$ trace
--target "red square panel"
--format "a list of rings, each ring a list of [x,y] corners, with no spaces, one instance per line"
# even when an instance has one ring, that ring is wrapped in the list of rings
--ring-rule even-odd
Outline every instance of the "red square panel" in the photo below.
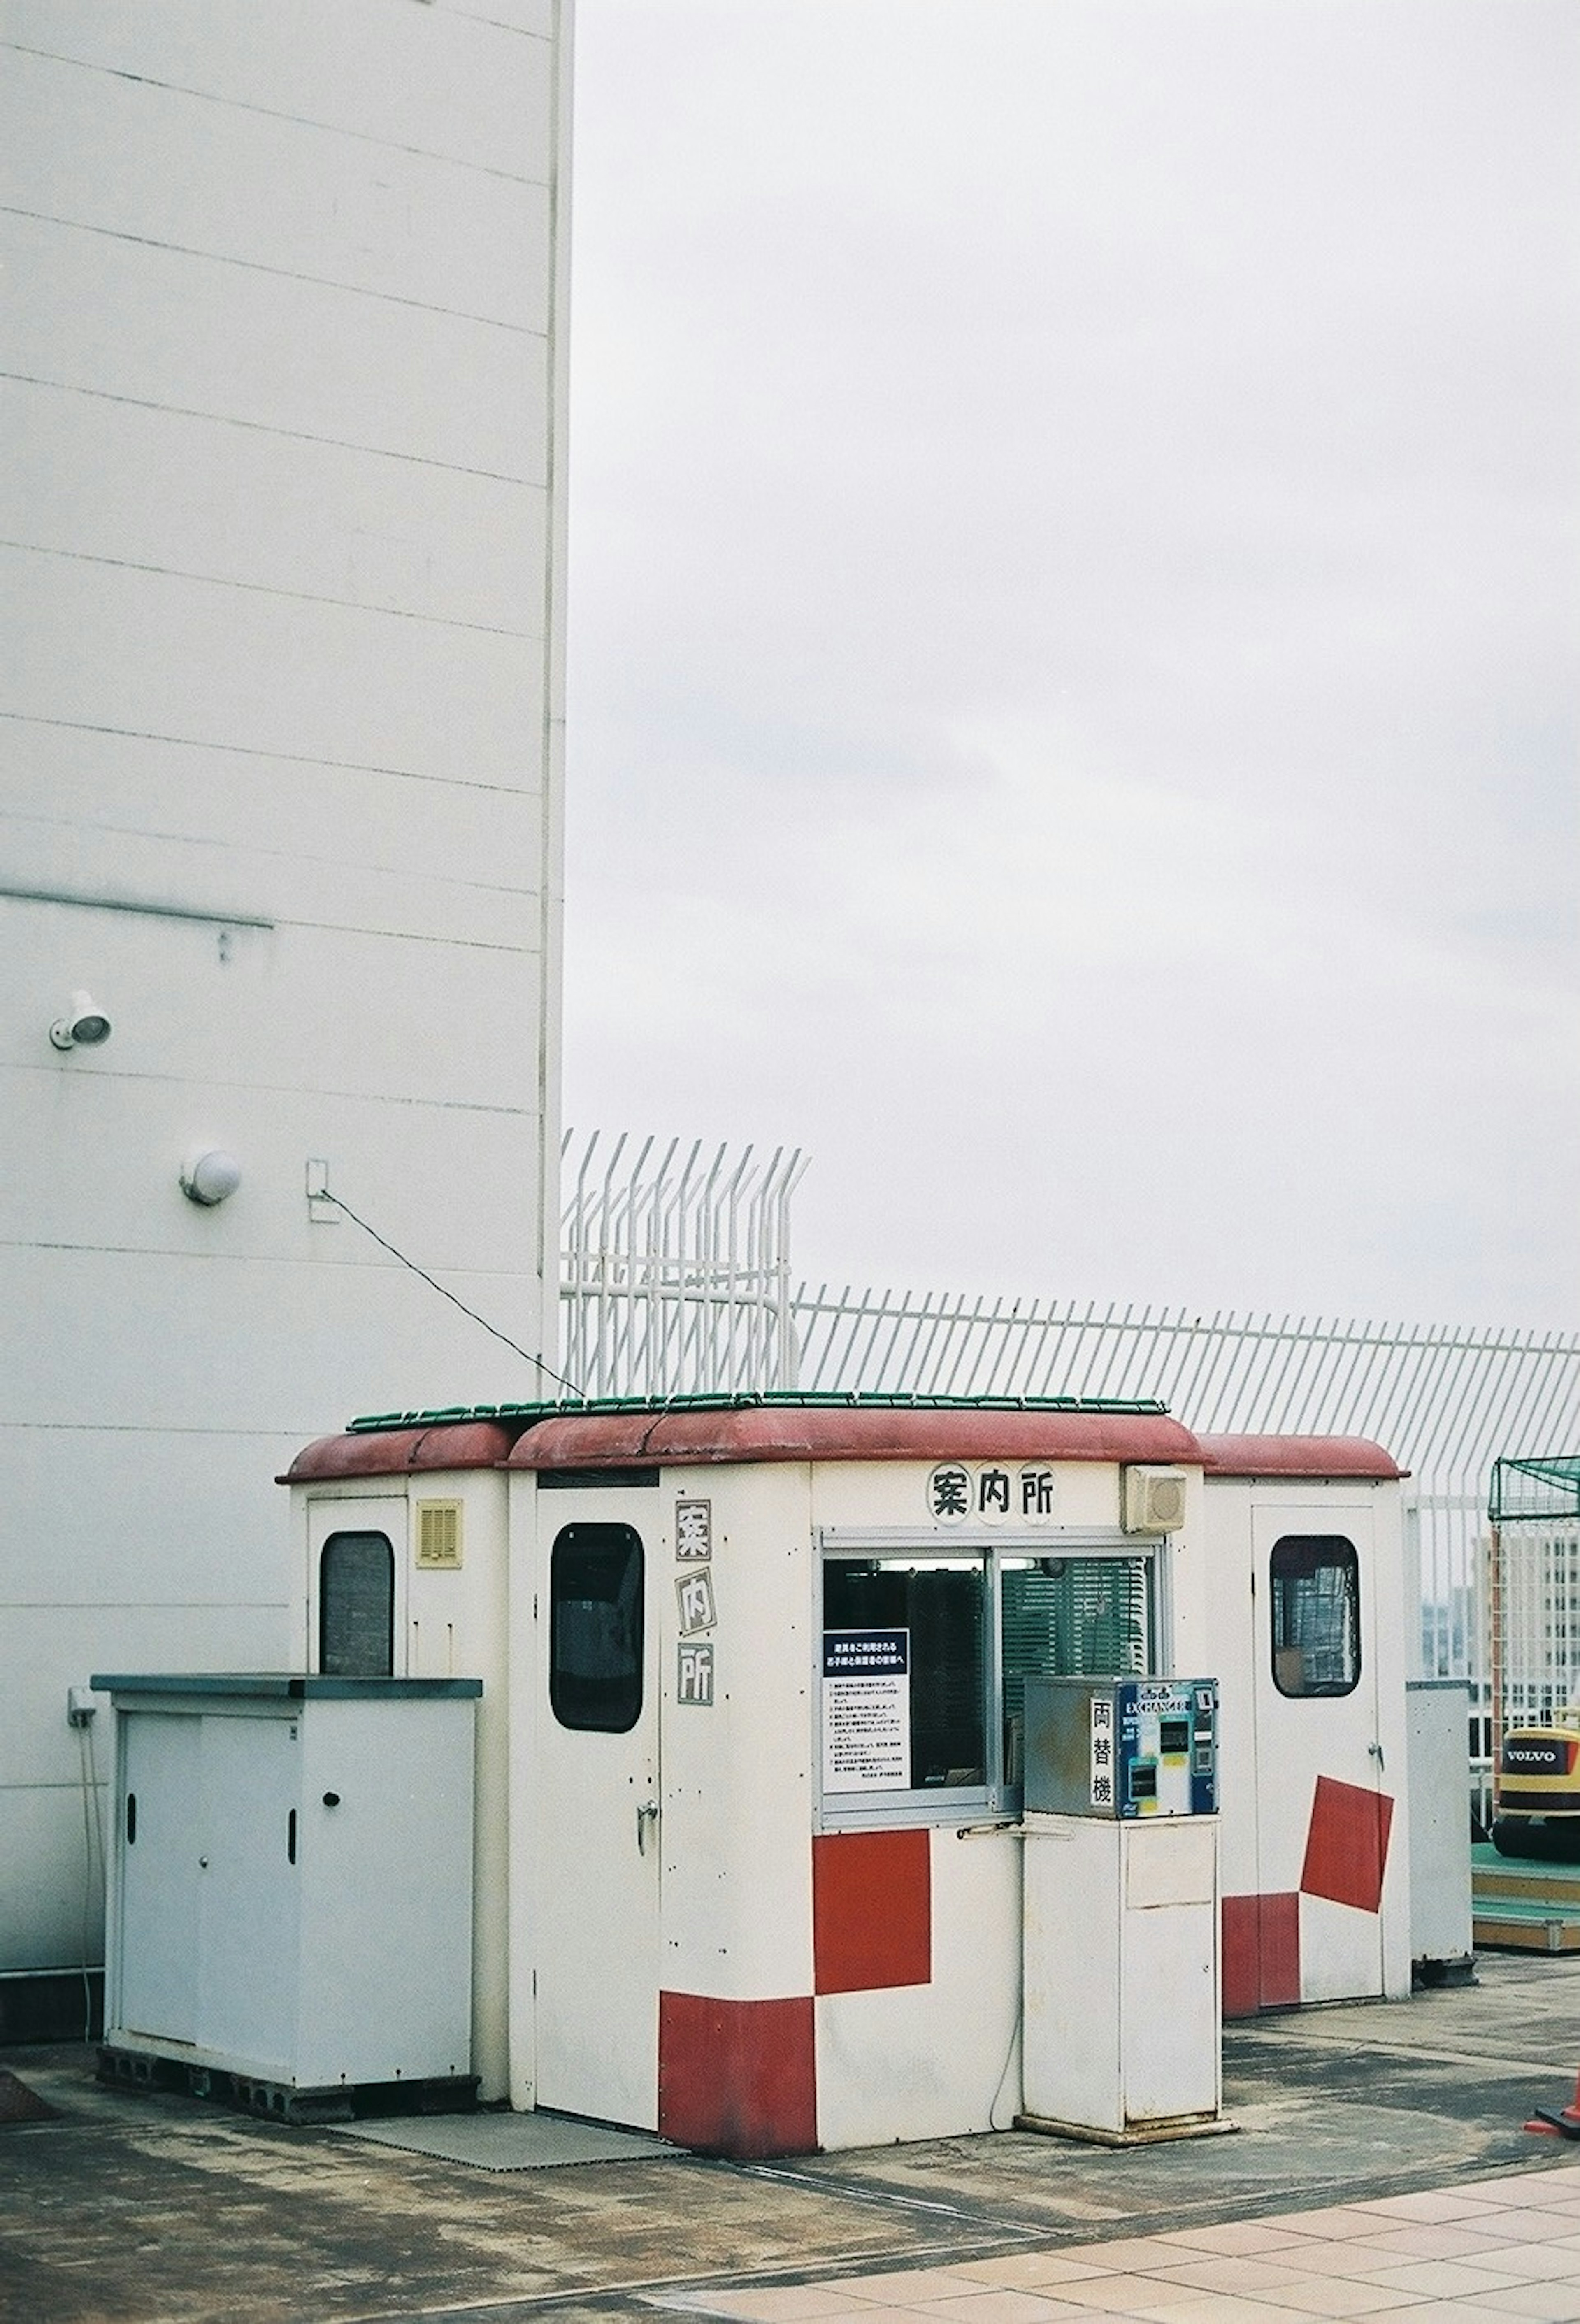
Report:
[[[1299,1915],[1297,1892],[1224,1897],[1222,1904],[1223,2007],[1224,2018],[1250,2016],[1261,2008],[1294,2005],[1300,2000]]]
[[[663,2137],[705,2153],[741,2159],[760,2159],[811,2152],[817,2147],[814,2005],[810,1997],[735,2002],[662,1990],[660,1996],[659,2061],[659,2130]]]
[[[930,1983],[930,1840],[926,1829],[819,1835],[813,1840],[813,1895],[816,1993],[827,1994],[919,1985]]]
[[[1392,1797],[1319,1775],[1317,1781],[1299,1891],[1374,1914],[1380,1907],[1393,1807]]]

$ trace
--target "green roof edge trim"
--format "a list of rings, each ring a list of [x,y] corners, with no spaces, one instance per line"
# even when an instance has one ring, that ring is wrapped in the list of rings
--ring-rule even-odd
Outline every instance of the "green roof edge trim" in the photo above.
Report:
[[[759,1408],[1026,1411],[1031,1413],[1075,1413],[1168,1416],[1168,1407],[1157,1399],[1060,1397],[958,1397],[895,1393],[774,1390],[757,1393],[698,1393],[663,1397],[629,1397],[444,1407],[362,1416],[348,1422],[345,1434],[360,1434],[480,1422],[532,1425],[543,1420],[626,1413],[736,1411]]]

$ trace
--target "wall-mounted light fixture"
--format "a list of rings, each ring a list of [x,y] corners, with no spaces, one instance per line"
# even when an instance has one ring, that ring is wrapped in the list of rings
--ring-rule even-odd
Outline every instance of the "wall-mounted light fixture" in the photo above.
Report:
[[[182,1167],[180,1182],[182,1193],[196,1204],[212,1208],[225,1202],[239,1187],[242,1174],[238,1160],[224,1149],[203,1148],[189,1152]]]
[[[97,1008],[87,992],[79,991],[72,993],[68,1011],[51,1025],[50,1037],[56,1048],[65,1051],[79,1047],[98,1047],[107,1041],[112,1032],[111,1019],[102,1010]]]

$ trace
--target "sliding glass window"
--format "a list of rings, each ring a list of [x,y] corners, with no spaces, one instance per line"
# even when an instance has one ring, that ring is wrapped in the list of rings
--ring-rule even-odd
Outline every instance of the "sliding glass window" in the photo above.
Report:
[[[1066,1556],[984,1546],[940,1555],[926,1550],[826,1548],[822,1569],[819,1677],[822,1821],[827,1825],[937,1820],[1019,1812],[1022,1767],[1025,1680],[1031,1675],[1130,1674],[1155,1668],[1152,1560],[1127,1540],[1123,1553],[1081,1539]]]

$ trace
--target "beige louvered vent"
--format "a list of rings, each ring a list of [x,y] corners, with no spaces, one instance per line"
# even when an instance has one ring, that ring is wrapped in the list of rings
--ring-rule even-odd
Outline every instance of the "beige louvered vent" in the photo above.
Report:
[[[416,1506],[417,1528],[415,1563],[420,1569],[458,1570],[462,1563],[462,1504],[457,1500],[420,1502]]]

